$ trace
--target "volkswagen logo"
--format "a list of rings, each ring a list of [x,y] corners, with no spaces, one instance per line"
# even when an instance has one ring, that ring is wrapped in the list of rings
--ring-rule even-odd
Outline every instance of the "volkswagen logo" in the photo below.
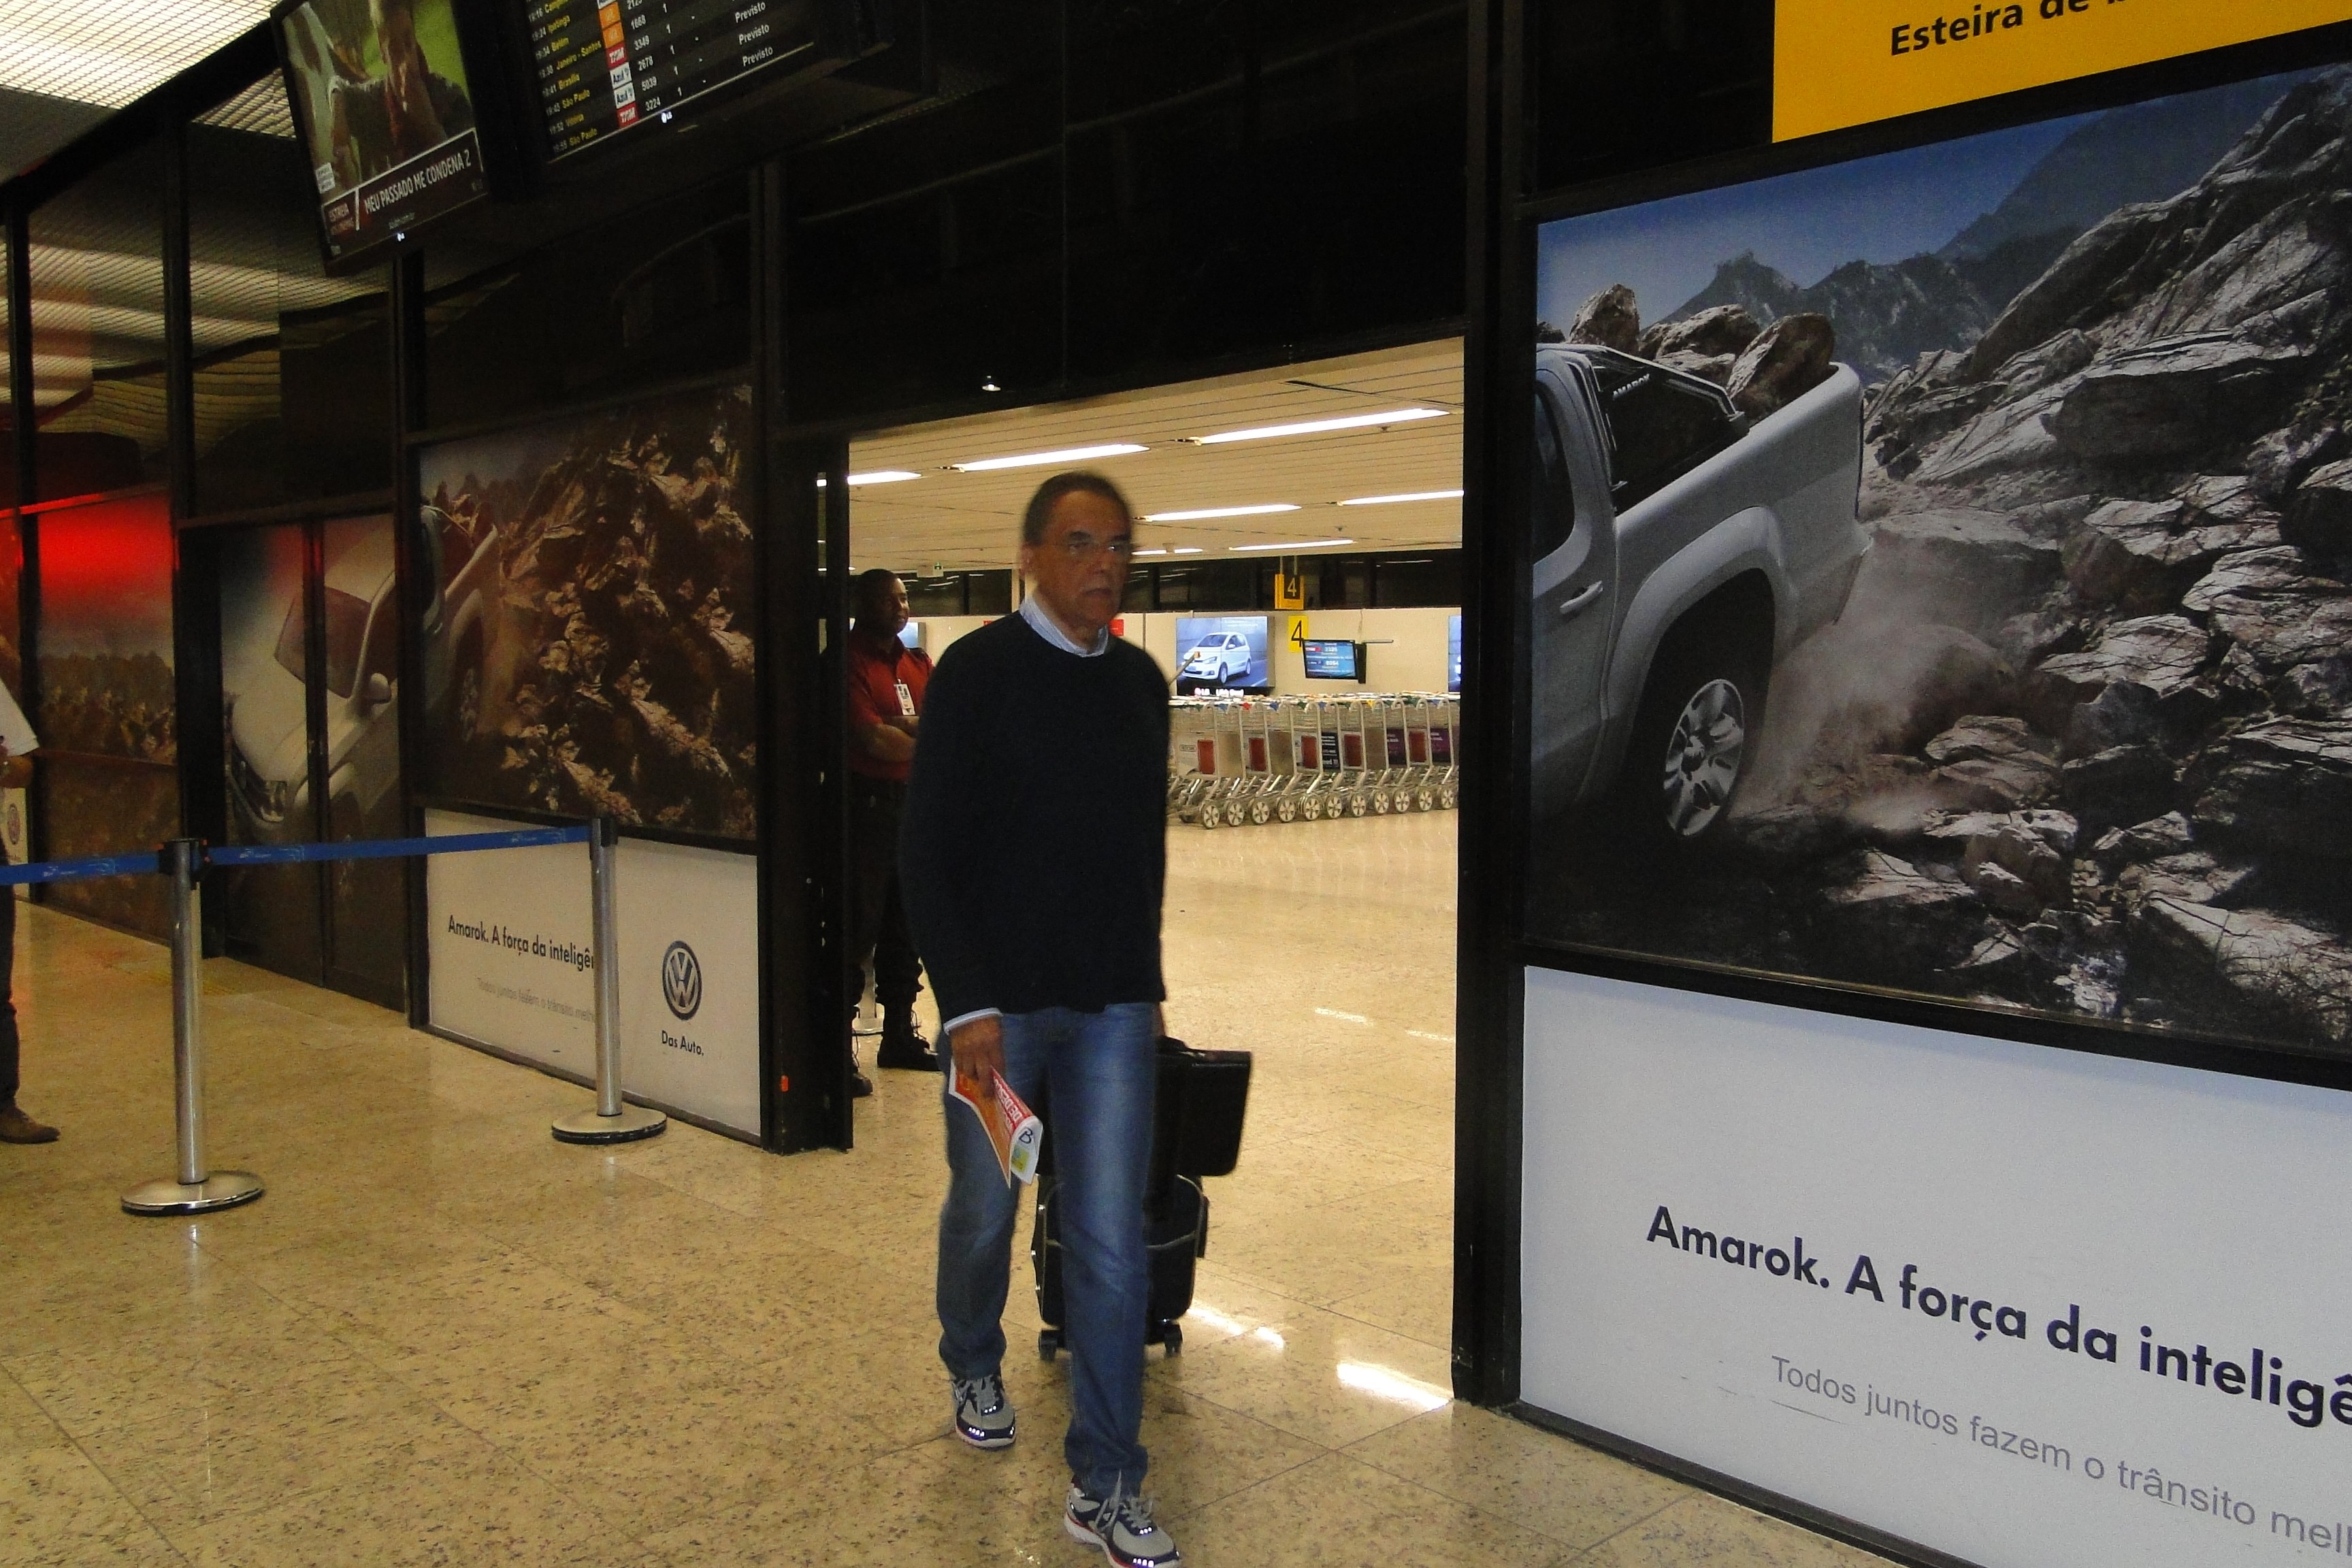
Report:
[[[668,945],[662,961],[661,976],[664,998],[673,1015],[681,1021],[690,1019],[697,1012],[702,998],[703,982],[699,963],[692,949],[681,940]]]

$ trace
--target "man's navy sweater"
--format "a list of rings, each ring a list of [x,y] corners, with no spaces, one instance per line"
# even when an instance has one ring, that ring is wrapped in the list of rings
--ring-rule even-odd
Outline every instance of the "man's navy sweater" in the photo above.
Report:
[[[929,682],[901,833],[902,894],[944,1021],[992,1008],[1012,1015],[1058,1006],[1091,1012],[1118,1003],[1163,1001],[1160,928],[1165,872],[1165,786],[1170,730],[1168,687],[1150,656],[1114,637],[1102,656],[1084,658],[1051,646],[1017,616],[1002,618],[950,645]]]

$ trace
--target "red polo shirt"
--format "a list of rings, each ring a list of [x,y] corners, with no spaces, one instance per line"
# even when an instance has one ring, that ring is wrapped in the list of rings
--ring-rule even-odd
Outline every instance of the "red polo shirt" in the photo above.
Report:
[[[923,650],[906,648],[894,635],[874,635],[854,628],[848,637],[848,725],[851,735],[849,766],[857,775],[904,783],[911,774],[911,762],[890,763],[870,755],[856,739],[868,727],[905,714],[919,713],[933,664]]]

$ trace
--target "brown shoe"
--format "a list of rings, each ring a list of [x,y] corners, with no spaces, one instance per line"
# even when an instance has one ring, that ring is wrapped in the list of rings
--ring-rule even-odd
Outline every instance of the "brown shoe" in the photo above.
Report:
[[[58,1128],[39,1123],[11,1101],[0,1106],[0,1142],[21,1144],[36,1144],[56,1142],[59,1135]]]

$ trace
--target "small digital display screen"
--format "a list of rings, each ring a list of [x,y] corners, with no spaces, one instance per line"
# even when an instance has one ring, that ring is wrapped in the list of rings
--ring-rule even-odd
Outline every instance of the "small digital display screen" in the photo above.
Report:
[[[344,261],[484,195],[487,187],[482,149],[451,0],[381,0],[373,5],[306,0],[278,12],[278,26],[294,111],[311,171],[330,261]]]
[[[562,158],[645,121],[660,120],[690,100],[783,62],[813,63],[822,57],[822,0],[523,0],[529,50],[551,158]]]
[[[1352,641],[1335,639],[1307,639],[1302,642],[1304,674],[1311,679],[1361,681],[1361,663],[1358,645]]]

